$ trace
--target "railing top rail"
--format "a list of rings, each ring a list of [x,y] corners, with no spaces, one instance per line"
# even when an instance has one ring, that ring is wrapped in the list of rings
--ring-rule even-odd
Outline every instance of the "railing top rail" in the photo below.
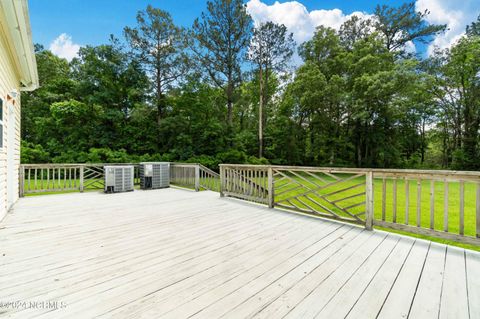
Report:
[[[138,163],[57,163],[59,164],[53,163],[41,163],[37,164],[21,164],[21,166],[26,168],[31,167],[72,167],[91,166],[104,166],[131,165],[138,165]]]
[[[171,162],[171,166],[186,167],[195,167],[199,165],[198,163],[183,163]]]
[[[218,176],[220,175],[216,172],[212,170],[207,167],[203,166],[202,164],[198,164],[201,169],[210,174],[214,176],[220,177]]]
[[[331,167],[319,167],[297,166],[267,165],[234,164],[218,164],[222,167],[233,167],[246,168],[263,169],[272,168],[278,170],[284,170],[303,171],[307,170],[312,171],[323,171],[331,173],[363,173],[372,172],[377,175],[390,174],[394,174],[403,175],[408,174],[436,176],[469,177],[476,177],[480,178],[480,171],[465,171],[443,170],[426,170],[404,169],[385,169],[363,168],[353,168]]]
[[[427,170],[405,169],[387,169],[355,168],[331,167],[288,166],[276,165],[261,165],[239,164],[219,164],[220,167],[230,167],[245,168],[263,170],[270,168],[278,170],[306,171],[304,170],[335,173],[362,173],[373,172],[376,178],[377,177],[399,176],[398,177],[409,175],[413,177],[448,178],[452,179],[459,178],[467,178],[471,180],[480,180],[480,171],[466,171],[444,170]],[[38,164],[21,164],[21,167],[26,168],[65,168],[113,165],[138,165],[138,163],[51,163],[40,163]],[[180,163],[172,162],[170,165],[180,167],[192,167],[199,166],[206,171],[213,174],[215,172],[198,163]]]

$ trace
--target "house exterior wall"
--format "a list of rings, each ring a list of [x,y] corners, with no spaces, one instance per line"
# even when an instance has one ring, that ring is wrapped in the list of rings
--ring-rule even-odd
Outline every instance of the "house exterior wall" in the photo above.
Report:
[[[8,196],[7,186],[8,174],[12,174],[13,182],[13,198],[15,202],[18,198],[19,181],[20,153],[20,97],[19,78],[15,71],[14,64],[9,53],[8,46],[5,38],[0,35],[0,97],[3,101],[3,146],[0,150],[0,221],[4,218],[9,208],[7,195]],[[14,113],[15,123],[11,123],[9,113],[9,105],[12,101],[7,101],[7,95],[14,90],[18,92],[13,109]],[[9,149],[9,126],[15,125],[14,144],[13,149]],[[7,172],[7,160],[9,152],[13,152],[14,164],[14,168],[13,172]]]

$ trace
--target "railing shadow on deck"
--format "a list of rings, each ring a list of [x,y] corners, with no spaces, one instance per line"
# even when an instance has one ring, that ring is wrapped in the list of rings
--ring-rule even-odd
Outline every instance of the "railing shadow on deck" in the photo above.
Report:
[[[210,190],[220,192],[220,196],[228,196],[267,205],[272,208],[276,207],[361,225],[370,230],[375,226],[475,245],[480,245],[480,172],[419,170],[367,169],[255,165],[221,164],[219,174],[200,164],[194,163],[170,163],[170,180],[171,184],[196,190]],[[104,164],[25,164],[20,166],[20,195],[37,193],[97,190],[104,188]],[[138,164],[128,163],[135,166],[135,184],[139,186],[139,173]]]

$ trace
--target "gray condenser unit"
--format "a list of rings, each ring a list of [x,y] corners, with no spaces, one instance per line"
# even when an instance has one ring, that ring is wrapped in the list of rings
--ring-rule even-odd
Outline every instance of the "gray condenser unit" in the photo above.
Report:
[[[139,164],[140,186],[141,189],[156,189],[169,187],[170,183],[170,162],[145,162]]]
[[[128,166],[104,166],[105,184],[105,192],[108,193],[134,191],[134,166]]]

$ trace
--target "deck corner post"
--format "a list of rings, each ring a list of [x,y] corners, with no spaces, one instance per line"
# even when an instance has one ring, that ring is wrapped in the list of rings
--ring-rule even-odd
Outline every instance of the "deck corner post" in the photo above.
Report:
[[[273,170],[271,166],[268,166],[268,204],[269,208],[274,208],[275,204],[274,199],[274,185]]]
[[[373,193],[374,195],[373,188],[373,171],[368,171],[366,174],[366,213],[365,228],[368,230],[373,230],[374,208]]]
[[[195,191],[198,192],[200,191],[200,168],[199,164],[196,164],[195,167]]]
[[[84,167],[82,164],[79,168],[80,172],[80,183],[79,188],[80,192],[83,192],[84,190]]]
[[[220,197],[224,197],[225,196],[224,192],[225,188],[225,172],[224,168],[221,164],[219,165],[220,171]]]
[[[476,238],[480,239],[480,181],[476,186]]]
[[[25,167],[22,165],[20,165],[19,174],[19,198],[24,197],[25,179]]]

